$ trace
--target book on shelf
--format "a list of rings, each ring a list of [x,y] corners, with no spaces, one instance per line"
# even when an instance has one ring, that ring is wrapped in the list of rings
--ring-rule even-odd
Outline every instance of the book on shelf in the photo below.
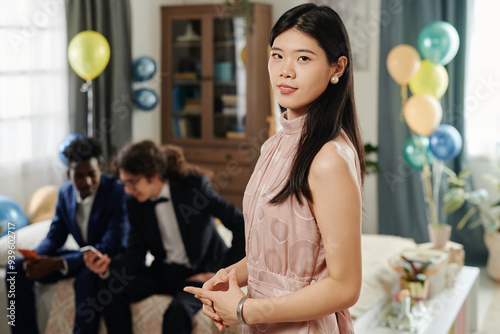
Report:
[[[222,114],[224,115],[231,116],[236,116],[237,114],[237,109],[236,107],[232,107],[224,106],[222,110]]]
[[[238,101],[238,99],[237,95],[223,94],[222,96],[221,94],[221,99],[224,105],[229,106],[236,106]]]
[[[244,139],[246,138],[246,134],[245,132],[233,131],[230,130],[226,132],[226,138],[229,139]]]
[[[193,80],[197,78],[197,73],[195,72],[178,72],[173,74],[174,79],[189,80]]]
[[[192,137],[193,135],[193,131],[191,123],[189,119],[176,117],[173,121],[174,133],[175,137],[178,138],[183,138]]]

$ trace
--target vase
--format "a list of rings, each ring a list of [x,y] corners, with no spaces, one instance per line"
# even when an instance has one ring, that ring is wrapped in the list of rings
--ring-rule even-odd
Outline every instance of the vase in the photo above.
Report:
[[[404,276],[400,278],[400,283],[401,289],[405,289],[409,290],[412,304],[413,305],[418,302],[427,300],[429,288],[429,280],[427,279],[423,281],[408,281]]]
[[[449,240],[451,235],[451,225],[445,224],[440,224],[437,228],[435,225],[429,224],[428,225],[428,230],[430,239],[432,244],[433,244],[433,248],[444,248]]]
[[[489,276],[495,281],[500,282],[500,233],[486,233],[484,236],[485,243],[488,249],[489,253],[487,263],[486,270]]]

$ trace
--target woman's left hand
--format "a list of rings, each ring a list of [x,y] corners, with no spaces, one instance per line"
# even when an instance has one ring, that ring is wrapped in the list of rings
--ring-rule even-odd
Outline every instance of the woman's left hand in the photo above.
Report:
[[[213,308],[220,318],[222,324],[226,327],[239,324],[236,313],[237,305],[241,298],[245,296],[244,292],[239,287],[237,279],[236,270],[232,270],[229,275],[229,289],[226,291],[210,291],[202,288],[190,287],[185,287],[184,291],[194,294],[197,299],[205,298],[211,300],[213,305]]]

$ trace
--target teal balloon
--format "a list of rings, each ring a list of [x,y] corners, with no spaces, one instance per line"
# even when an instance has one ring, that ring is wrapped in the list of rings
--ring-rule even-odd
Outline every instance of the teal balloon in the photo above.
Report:
[[[18,203],[9,197],[4,195],[0,195],[0,237],[6,235],[9,231],[13,232],[18,230],[20,228],[28,225],[28,219]]]
[[[408,164],[413,168],[417,170],[422,170],[424,165],[424,151],[426,155],[427,164],[431,164],[434,158],[429,148],[429,139],[426,137],[415,135],[415,136],[419,143],[415,143],[412,136],[405,142],[403,150],[403,155]]]
[[[436,21],[429,24],[422,29],[418,38],[418,48],[423,58],[437,64],[446,65],[454,58],[458,51],[460,43],[458,32],[451,24],[443,21]]]

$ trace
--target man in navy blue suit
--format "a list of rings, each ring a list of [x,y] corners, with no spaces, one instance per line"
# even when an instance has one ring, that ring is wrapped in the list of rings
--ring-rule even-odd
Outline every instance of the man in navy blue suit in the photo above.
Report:
[[[245,247],[243,215],[235,206],[225,200],[213,190],[200,168],[186,163],[181,149],[174,146],[165,146],[161,149],[151,141],[143,141],[123,148],[117,156],[116,163],[122,181],[125,185],[125,191],[133,196],[127,198],[127,206],[131,228],[126,252],[111,260],[107,255],[100,259],[93,254],[85,254],[85,260],[89,268],[104,277],[108,275],[109,269],[121,272],[135,277],[121,294],[115,295],[109,304],[104,307],[103,314],[109,334],[123,334],[132,333],[130,303],[141,300],[153,294],[167,294],[175,297],[163,316],[163,333],[190,334],[192,329],[192,318],[203,305],[194,296],[181,290],[187,285],[201,286],[221,268],[238,261],[244,257]],[[232,244],[229,250],[217,231],[214,218],[216,216],[233,234]],[[145,266],[145,258],[148,250],[154,257],[154,261],[149,267]]]
[[[96,333],[100,310],[95,304],[97,293],[99,277],[85,266],[82,253],[78,250],[68,250],[62,248],[69,234],[73,236],[80,247],[91,245],[102,252],[114,256],[125,247],[129,228],[124,189],[117,179],[102,173],[102,150],[98,140],[91,138],[73,140],[64,153],[68,162],[68,175],[70,180],[60,188],[56,211],[47,236],[34,251],[39,255],[36,259],[16,258],[16,293],[14,299],[17,319],[16,326],[11,327],[12,332],[25,334],[38,333],[34,292],[33,287],[35,282],[52,283],[62,279],[74,277],[76,312],[73,333]]]

